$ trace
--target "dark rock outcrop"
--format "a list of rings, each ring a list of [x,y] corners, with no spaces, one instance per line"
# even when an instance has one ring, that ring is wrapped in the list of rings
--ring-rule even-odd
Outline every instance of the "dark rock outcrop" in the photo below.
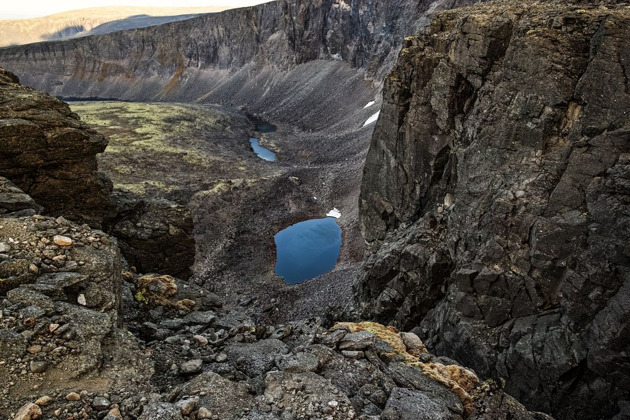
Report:
[[[20,85],[16,76],[0,68],[0,214],[27,215],[43,212],[100,227],[107,227],[109,232],[121,238],[121,247],[125,256],[143,272],[161,272],[186,278],[190,276],[195,256],[192,217],[187,207],[163,200],[137,200],[111,196],[112,184],[104,174],[98,172],[96,155],[104,151],[107,145],[107,140],[80,120],[65,103],[46,94]]]
[[[191,268],[195,261],[195,242],[193,236],[193,222],[190,210],[186,207],[167,200],[145,200],[125,199],[118,195],[117,199],[118,207],[117,215],[112,221],[108,221],[110,233],[118,239],[121,250],[129,263],[137,268],[139,272],[147,273],[151,272],[164,273],[186,279],[192,274]]]
[[[33,199],[8,180],[6,178],[0,177],[0,217],[17,217],[29,215],[33,215],[44,210],[41,206],[37,205]]]
[[[439,14],[424,34],[407,38],[395,69],[386,80],[384,102],[365,167],[361,198],[362,230],[371,248],[354,290],[365,315],[406,328],[416,327],[430,349],[473,367],[480,375],[505,377],[508,391],[528,407],[552,413],[564,419],[610,418],[624,408],[630,394],[630,323],[630,254],[627,241],[630,236],[630,87],[630,8],[612,0],[599,5],[550,1],[533,4],[499,2]]]
[[[111,182],[97,171],[96,154],[103,152],[107,144],[105,138],[80,121],[79,117],[63,102],[46,94],[20,85],[16,76],[0,68],[0,175],[8,179],[46,209],[50,214],[59,215],[99,226],[103,219],[112,209],[110,202]]]

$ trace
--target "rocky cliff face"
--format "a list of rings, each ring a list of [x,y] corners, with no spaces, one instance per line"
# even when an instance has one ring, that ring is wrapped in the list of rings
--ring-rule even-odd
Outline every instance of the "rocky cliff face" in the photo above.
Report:
[[[494,3],[440,14],[424,34],[407,38],[395,69],[386,80],[383,107],[367,159],[361,195],[362,227],[371,249],[354,291],[366,315],[418,332],[433,350],[473,366],[479,374],[505,377],[508,390],[527,405],[567,419],[607,418],[626,408],[630,389],[629,350],[630,281],[629,216],[630,146],[630,8],[610,1],[597,5],[549,1],[526,6],[513,2]]]
[[[391,68],[404,36],[417,30],[428,22],[427,12],[474,3],[474,0],[455,0],[423,1],[397,0],[386,4],[375,0],[362,1],[326,0],[283,0],[254,7],[229,11],[157,27],[60,42],[52,42],[0,49],[0,63],[22,77],[26,84],[58,96],[117,98],[135,100],[191,100],[245,104],[252,109],[278,114],[286,122],[297,107],[312,111],[312,115],[325,114],[340,120],[342,116],[328,112],[341,97],[334,96],[339,88],[352,98],[367,88],[361,85],[364,74],[357,75],[355,69],[365,70],[368,76],[382,80],[382,75]],[[300,97],[303,103],[296,104],[287,97],[287,92]]]
[[[96,154],[103,152],[107,144],[105,138],[80,121],[66,104],[48,95],[20,85],[17,78],[12,74],[0,68],[0,175],[7,178],[42,205],[51,213],[98,225],[111,210],[109,196],[112,187],[108,179],[97,172]]]

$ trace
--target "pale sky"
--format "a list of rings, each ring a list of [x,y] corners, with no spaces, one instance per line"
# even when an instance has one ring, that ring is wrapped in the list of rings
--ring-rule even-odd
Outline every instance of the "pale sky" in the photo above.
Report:
[[[9,19],[17,19],[44,16],[65,11],[94,7],[109,6],[142,6],[165,7],[188,7],[219,6],[244,7],[266,2],[271,0],[154,0],[0,0],[0,20]]]

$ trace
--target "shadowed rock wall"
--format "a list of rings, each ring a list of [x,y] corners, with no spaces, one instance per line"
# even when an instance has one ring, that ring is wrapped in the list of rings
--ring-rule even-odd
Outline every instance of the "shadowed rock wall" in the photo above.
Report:
[[[630,303],[630,212],[630,87],[630,8],[608,1],[607,6],[549,1],[525,6],[512,2],[492,3],[440,14],[425,34],[406,39],[397,65],[385,82],[383,107],[366,162],[361,197],[362,229],[371,249],[354,289],[365,315],[406,328],[414,327],[432,349],[474,367],[481,374],[505,377],[508,392],[532,408],[554,413],[560,418],[609,418],[617,412],[630,391],[629,327]]]
[[[97,171],[96,154],[103,152],[107,144],[105,138],[80,121],[79,117],[63,102],[46,94],[20,85],[17,78],[12,74],[0,68],[0,175],[8,179],[42,205],[51,213],[90,223],[98,226],[112,209],[109,197],[112,187],[108,179]]]

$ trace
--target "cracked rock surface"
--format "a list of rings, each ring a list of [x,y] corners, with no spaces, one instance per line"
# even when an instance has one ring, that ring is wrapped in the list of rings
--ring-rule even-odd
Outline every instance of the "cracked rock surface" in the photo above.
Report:
[[[439,14],[424,34],[407,38],[397,65],[386,81],[383,107],[367,157],[361,195],[362,230],[371,247],[354,289],[364,315],[417,332],[431,351],[458,359],[485,376],[503,377],[508,391],[527,406],[565,418],[608,418],[623,410],[630,391],[628,316],[630,312],[630,218],[628,214],[630,169],[630,48],[630,9],[621,2],[548,2],[533,5],[514,2],[494,2]]]

